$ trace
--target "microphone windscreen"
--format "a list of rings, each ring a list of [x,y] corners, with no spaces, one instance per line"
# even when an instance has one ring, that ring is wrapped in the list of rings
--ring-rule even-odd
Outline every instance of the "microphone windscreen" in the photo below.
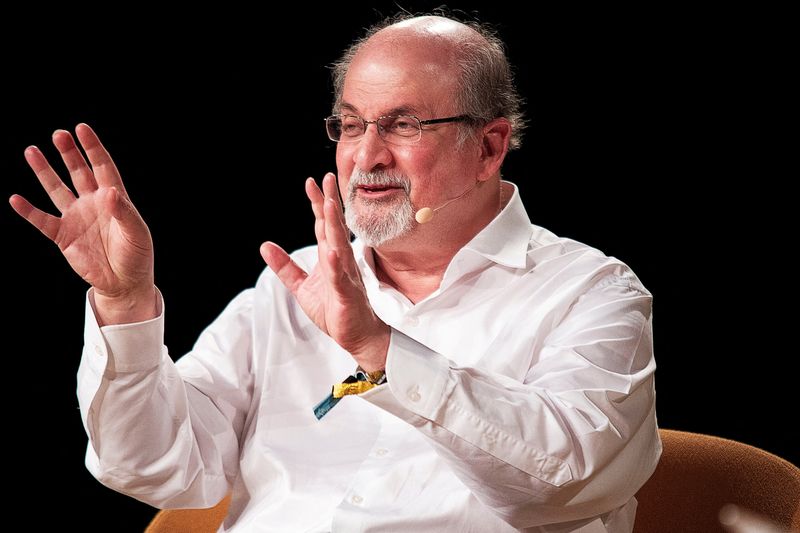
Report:
[[[423,224],[428,222],[432,219],[434,215],[434,211],[429,207],[424,207],[417,211],[415,215],[415,219],[419,224]]]

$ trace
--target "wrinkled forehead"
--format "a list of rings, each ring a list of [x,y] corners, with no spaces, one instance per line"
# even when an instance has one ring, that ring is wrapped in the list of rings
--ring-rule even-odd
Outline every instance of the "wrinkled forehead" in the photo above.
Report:
[[[391,114],[414,114],[426,119],[443,112],[455,111],[458,80],[458,69],[454,54],[448,49],[406,39],[399,40],[389,39],[372,46],[368,43],[354,58],[345,78],[340,108],[370,117]]]

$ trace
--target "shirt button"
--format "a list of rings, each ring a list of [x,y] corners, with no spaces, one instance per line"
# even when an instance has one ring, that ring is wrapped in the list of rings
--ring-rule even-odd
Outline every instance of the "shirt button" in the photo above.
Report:
[[[102,357],[104,355],[103,351],[99,345],[95,344],[94,346],[94,350],[97,355]]]
[[[496,442],[496,440],[494,436],[492,435],[485,435],[485,440],[488,445],[494,445]]]
[[[406,324],[410,326],[415,327],[419,325],[419,318],[414,316],[407,316],[405,319]]]
[[[353,495],[351,498],[351,503],[353,503],[355,505],[359,505],[363,502],[363,498],[361,496],[357,495]]]
[[[417,402],[421,399],[421,395],[416,391],[413,391],[408,394],[408,398],[413,402]]]
[[[385,456],[388,452],[388,450],[384,448],[378,448],[376,451],[376,455],[381,456]]]

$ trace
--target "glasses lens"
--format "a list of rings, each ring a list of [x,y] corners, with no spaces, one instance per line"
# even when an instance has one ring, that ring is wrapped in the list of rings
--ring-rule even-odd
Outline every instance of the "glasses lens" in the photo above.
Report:
[[[380,131],[385,138],[401,140],[407,142],[410,140],[414,140],[419,138],[421,130],[421,126],[419,121],[416,117],[410,116],[404,116],[390,116],[382,117],[379,122]]]
[[[421,138],[421,123],[417,117],[406,115],[386,116],[377,119],[377,127],[379,135],[388,142],[405,144],[415,142]],[[352,115],[332,115],[325,119],[327,133],[330,139],[337,142],[357,141],[363,137],[368,123],[358,116]]]
[[[341,123],[341,140],[345,141],[348,140],[357,140],[365,133],[365,123],[360,117],[351,115],[340,115]]]
[[[350,115],[334,115],[326,118],[326,127],[328,135],[330,139],[339,142],[355,141],[363,136],[365,129],[365,125],[362,119],[356,116]]]
[[[341,137],[342,129],[342,122],[340,116],[331,116],[327,117],[325,121],[327,133],[330,139],[335,141],[339,141]]]

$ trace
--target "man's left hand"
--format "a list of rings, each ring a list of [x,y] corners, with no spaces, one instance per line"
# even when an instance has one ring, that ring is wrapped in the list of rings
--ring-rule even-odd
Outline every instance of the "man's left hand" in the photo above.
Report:
[[[318,244],[318,262],[310,274],[297,265],[281,247],[269,241],[262,244],[260,251],[265,261],[296,299],[309,318],[322,330],[353,356],[363,370],[370,372],[384,369],[390,337],[390,328],[374,312],[368,300],[349,240],[349,231],[346,227],[337,189],[336,178],[331,172],[323,177],[323,191],[319,188],[313,178],[308,178],[305,189],[315,216],[315,232]]]

